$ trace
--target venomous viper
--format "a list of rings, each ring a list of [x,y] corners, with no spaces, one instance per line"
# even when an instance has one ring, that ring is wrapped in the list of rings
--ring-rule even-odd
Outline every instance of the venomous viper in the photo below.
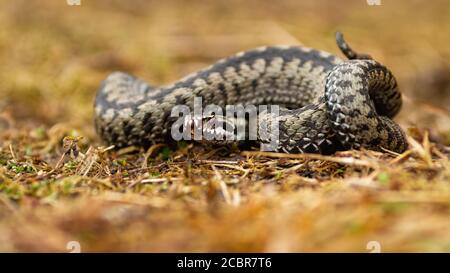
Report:
[[[395,78],[390,70],[367,55],[353,52],[339,31],[336,35],[337,46],[349,60],[344,60],[326,52],[299,46],[263,47],[239,53],[234,56],[221,60],[207,68],[192,74],[170,85],[161,87],[153,87],[141,80],[123,72],[114,72],[103,81],[97,93],[95,103],[95,122],[97,131],[103,140],[118,147],[122,147],[134,145],[144,147],[154,144],[171,141],[170,130],[174,120],[170,115],[172,108],[176,105],[186,105],[193,108],[194,97],[202,97],[204,105],[213,104],[223,107],[227,105],[279,105],[283,107],[277,117],[261,113],[270,122],[277,122],[279,126],[276,150],[291,153],[317,153],[328,154],[341,150],[364,148],[379,151],[383,148],[397,152],[403,152],[408,146],[403,132],[399,126],[391,120],[400,110],[402,102]],[[260,142],[265,141],[257,137]]]

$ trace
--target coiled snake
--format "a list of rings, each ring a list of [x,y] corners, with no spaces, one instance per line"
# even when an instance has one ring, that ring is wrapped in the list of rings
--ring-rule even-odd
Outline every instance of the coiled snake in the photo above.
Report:
[[[209,67],[186,77],[170,85],[156,88],[149,85],[143,81],[125,73],[117,72],[110,74],[103,82],[97,93],[95,103],[95,122],[97,131],[103,140],[118,147],[124,147],[133,145],[147,147],[153,144],[171,141],[171,125],[175,122],[170,114],[174,105],[186,105],[193,108],[194,97],[202,97],[204,105],[213,104],[223,107],[227,105],[279,105],[283,107],[276,118],[266,113],[260,113],[271,122],[277,122],[279,126],[276,150],[291,153],[317,153],[328,154],[341,150],[364,148],[374,150],[386,149],[397,152],[403,152],[408,146],[403,132],[399,126],[390,119],[400,111],[402,100],[395,78],[390,70],[367,55],[355,53],[344,40],[339,31],[336,35],[337,45],[349,60],[343,60],[327,52],[299,46],[275,47],[264,47],[251,50],[221,60]],[[258,138],[261,143],[265,140]]]

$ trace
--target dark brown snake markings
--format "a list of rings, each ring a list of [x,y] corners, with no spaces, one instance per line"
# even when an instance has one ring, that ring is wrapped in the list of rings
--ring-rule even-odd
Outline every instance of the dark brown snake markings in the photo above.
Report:
[[[298,46],[256,48],[222,60],[207,68],[184,78],[171,85],[155,88],[132,76],[121,72],[112,73],[103,82],[97,93],[95,104],[95,121],[97,131],[103,140],[118,147],[134,145],[145,147],[153,144],[173,141],[170,134],[171,126],[174,120],[170,115],[173,106],[183,104],[192,107],[195,96],[203,97],[203,105],[214,104],[221,106],[241,104],[246,105],[279,105],[283,107],[280,111],[280,116],[270,122],[279,122],[279,139],[277,150],[295,153],[301,152],[329,154],[339,150],[365,148],[373,150],[387,149],[396,152],[403,152],[408,146],[403,132],[399,126],[390,119],[400,111],[402,100],[394,76],[388,69],[367,55],[355,53],[343,39],[341,34],[337,32],[336,39],[339,47],[349,60],[343,60],[326,52]],[[272,119],[270,115],[261,118]]]

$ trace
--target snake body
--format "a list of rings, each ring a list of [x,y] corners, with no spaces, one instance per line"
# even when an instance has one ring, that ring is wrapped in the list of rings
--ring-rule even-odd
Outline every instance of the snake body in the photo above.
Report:
[[[172,108],[176,105],[186,105],[193,109],[194,97],[202,97],[204,105],[213,104],[223,107],[227,105],[282,105],[279,115],[275,117],[268,113],[260,113],[260,119],[278,123],[279,127],[276,150],[291,153],[316,153],[329,154],[339,150],[366,148],[379,151],[385,149],[401,153],[408,147],[402,129],[391,120],[400,110],[402,100],[395,78],[390,70],[367,55],[355,53],[343,39],[342,34],[336,33],[337,44],[349,60],[344,60],[326,52],[300,46],[275,46],[253,49],[219,61],[211,66],[190,75],[168,86],[152,87],[143,81],[123,72],[114,72],[103,81],[97,93],[95,103],[95,121],[97,132],[104,141],[117,147],[134,146],[148,147],[153,144],[172,141],[170,133],[174,119],[170,116]],[[265,141],[259,136],[259,142]]]

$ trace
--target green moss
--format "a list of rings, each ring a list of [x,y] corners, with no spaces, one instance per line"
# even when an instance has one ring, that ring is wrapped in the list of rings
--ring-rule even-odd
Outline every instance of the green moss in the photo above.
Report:
[[[384,202],[386,203],[382,203],[382,207],[383,211],[389,214],[395,214],[400,213],[409,208],[410,207],[408,203],[398,202]]]
[[[73,181],[66,179],[60,183],[60,187],[62,191],[63,194],[68,194],[72,193],[72,191],[75,187],[75,183]]]
[[[33,154],[33,149],[29,146],[27,147],[26,147],[25,151],[25,155],[30,156]]]
[[[27,163],[18,163],[14,161],[11,160],[7,162],[7,168],[11,170],[16,173],[31,173],[36,172],[36,168],[34,166]]]
[[[125,167],[127,164],[127,160],[125,159],[117,159],[113,161],[113,165],[118,166],[120,166]]]
[[[148,174],[152,177],[158,177],[162,174],[158,171],[154,171],[152,172],[151,172]]]
[[[390,178],[389,174],[385,172],[382,172],[378,174],[377,177],[378,182],[384,185],[385,185],[389,184],[390,180]]]
[[[177,143],[177,147],[180,149],[187,147],[187,145],[188,145],[186,141],[178,141]]]
[[[20,200],[24,194],[25,190],[25,188],[21,185],[15,182],[11,182],[7,183],[0,183],[0,192],[4,193],[7,197],[13,200]]]
[[[275,179],[281,179],[283,175],[283,172],[279,171],[277,171],[275,175]]]
[[[8,160],[5,158],[0,157],[0,166],[4,166],[7,165]]]
[[[75,170],[78,166],[78,161],[72,160],[69,161],[64,164],[64,168],[68,170]]]
[[[360,233],[364,231],[364,225],[361,223],[357,221],[351,221],[346,224],[346,231],[351,234],[355,234]]]
[[[172,151],[171,149],[167,147],[163,147],[160,153],[162,160],[166,160],[170,159],[171,155],[172,155]]]
[[[41,140],[45,138],[46,134],[45,128],[41,126],[37,128],[32,131],[32,134],[36,139]]]

